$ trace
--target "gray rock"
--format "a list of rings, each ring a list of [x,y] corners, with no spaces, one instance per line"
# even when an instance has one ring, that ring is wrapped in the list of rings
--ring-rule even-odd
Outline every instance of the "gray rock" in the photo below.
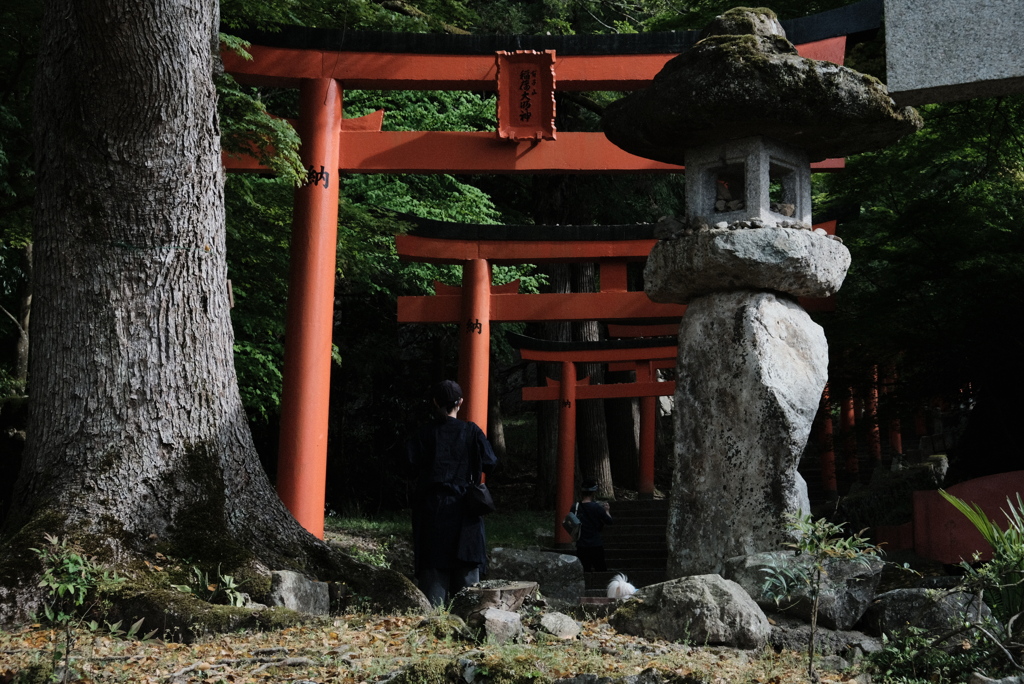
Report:
[[[1010,676],[999,679],[992,679],[980,673],[972,673],[967,684],[1024,684],[1024,676]]]
[[[518,637],[523,631],[522,621],[518,613],[503,610],[495,608],[488,608],[483,612],[481,625],[483,629],[484,639],[500,644],[506,643]]]
[[[822,627],[820,623],[815,636],[815,653],[840,656],[852,662],[858,662],[867,654],[880,651],[882,647],[881,640],[858,631],[844,630],[834,630]],[[810,625],[802,620],[794,617],[778,614],[769,614],[770,619],[774,622],[769,639],[771,646],[778,651],[789,650],[806,652],[809,643]]]
[[[829,561],[821,581],[818,612],[819,625],[830,629],[847,630],[856,625],[874,600],[885,562],[875,556],[865,556],[862,561],[838,560]],[[802,581],[793,582],[789,597],[777,603],[764,592],[764,584],[771,571],[791,570],[791,574],[810,575],[810,559],[805,556],[796,556],[791,552],[768,552],[726,559],[723,575],[741,585],[765,611],[782,610],[788,615],[810,621],[813,602],[810,586]]]
[[[613,613],[608,622],[618,631],[636,636],[711,645],[724,645],[749,649],[761,648],[767,641],[771,628],[765,614],[739,585],[716,575],[703,575],[674,580],[642,588]]]
[[[674,240],[657,242],[649,257],[644,274],[646,294],[656,302],[688,303],[698,297],[714,292],[745,290],[773,290],[796,296],[824,297],[836,293],[841,286],[851,262],[850,251],[839,242],[812,232],[774,226],[767,226],[759,229],[737,230],[716,230],[683,235]]]
[[[751,30],[731,34],[740,24],[767,23],[762,12],[738,8],[725,13],[706,38],[666,64],[647,89],[630,94],[607,107],[603,119],[604,132],[613,143],[633,154],[669,163],[683,164],[686,149],[760,135],[806,150],[811,160],[839,157],[884,147],[923,126],[919,115],[911,108],[897,109],[881,81],[842,66],[800,57],[782,32],[764,36]]]
[[[786,514],[809,510],[805,483],[797,471],[827,375],[828,353],[823,331],[797,303],[770,293],[716,293],[693,301],[683,318],[679,334],[675,412],[675,462],[668,523],[669,577],[721,572],[726,558],[781,548],[796,538],[787,525]]]
[[[878,595],[862,620],[861,627],[870,634],[891,636],[910,626],[924,629],[937,636],[951,630],[965,619],[975,622],[991,619],[992,615],[988,606],[975,595],[964,592],[935,589],[908,588],[894,590]],[[960,634],[953,638],[958,645],[966,635]]]
[[[575,600],[586,592],[582,565],[577,557],[565,554],[532,550],[524,550],[498,547],[492,550],[488,574],[493,579],[538,582],[542,595],[564,599]]]
[[[325,615],[329,613],[330,607],[329,587],[327,583],[311,580],[298,573],[290,571],[273,571],[271,575],[271,587],[267,602],[271,606],[288,608],[302,613],[318,615]]]
[[[580,625],[572,618],[562,613],[556,612],[550,612],[542,615],[540,619],[540,626],[543,631],[560,639],[574,639],[581,631]]]

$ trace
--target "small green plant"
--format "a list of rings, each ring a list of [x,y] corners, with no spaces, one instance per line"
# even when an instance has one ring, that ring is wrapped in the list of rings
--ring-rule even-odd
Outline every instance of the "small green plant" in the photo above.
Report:
[[[31,549],[39,558],[42,565],[42,573],[38,586],[47,589],[48,597],[43,606],[44,619],[56,627],[62,636],[53,651],[53,670],[58,673],[58,664],[63,661],[60,673],[54,677],[61,682],[67,682],[70,673],[71,655],[77,641],[79,632],[83,627],[93,632],[100,628],[96,621],[86,619],[95,606],[99,592],[111,589],[122,583],[124,579],[104,569],[95,558],[88,556],[70,544],[67,539],[47,534],[43,536],[47,546]],[[137,631],[142,621],[133,627]]]
[[[1016,671],[1024,670],[1021,660],[1021,648],[1018,621],[1024,613],[1024,501],[1018,492],[1015,503],[1007,497],[1007,508],[1001,510],[1006,519],[1006,530],[990,518],[977,503],[970,504],[940,489],[940,494],[971,522],[993,549],[992,559],[982,563],[977,552],[972,562],[963,561],[964,579],[960,589],[974,594],[990,608],[994,621],[982,619],[973,622],[965,617],[963,621],[964,628],[982,635],[977,644],[977,651],[991,652],[991,660],[999,656]]]
[[[382,541],[376,548],[367,550],[355,547],[346,550],[352,557],[361,562],[374,566],[384,568],[390,568],[391,564],[388,557],[388,553],[390,546],[390,541]]]
[[[180,592],[193,594],[207,603],[225,604],[234,607],[244,607],[249,597],[241,591],[241,583],[236,582],[233,576],[222,574],[219,565],[214,579],[206,572],[194,564],[189,571],[189,584],[171,584],[170,586]]]
[[[969,643],[961,648],[949,651],[936,647],[934,637],[923,628],[909,627],[895,636],[883,635],[883,648],[868,655],[868,660],[877,671],[882,681],[891,684],[911,684],[954,683],[967,681],[970,675],[989,656],[985,651],[969,648]]]
[[[939,490],[940,494],[969,520],[993,549],[993,559],[978,566],[966,562],[962,563],[966,576],[977,590],[987,592],[986,602],[995,617],[1004,625],[1008,638],[1013,636],[1014,623],[1024,612],[1024,501],[1018,492],[1016,506],[1008,497],[1007,502],[1008,510],[1001,509],[1008,522],[1005,530],[987,516],[977,503],[970,504],[943,490]]]
[[[816,682],[820,680],[813,666],[819,603],[823,578],[827,576],[827,567],[830,562],[841,561],[868,563],[879,554],[879,548],[860,534],[848,535],[843,534],[843,524],[832,523],[823,518],[814,521],[811,515],[788,514],[787,526],[798,535],[798,542],[787,544],[807,560],[804,564],[795,563],[785,567],[767,569],[767,577],[762,588],[764,592],[778,602],[792,594],[798,584],[806,584],[811,600],[811,627],[809,635],[807,672],[810,679]]]

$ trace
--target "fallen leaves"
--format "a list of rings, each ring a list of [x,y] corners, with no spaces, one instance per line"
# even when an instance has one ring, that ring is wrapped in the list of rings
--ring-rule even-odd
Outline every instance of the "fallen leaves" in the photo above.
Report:
[[[551,644],[542,642],[500,646],[489,644],[481,645],[435,636],[421,616],[381,616],[353,614],[331,619],[312,619],[306,624],[276,631],[216,635],[187,644],[156,640],[138,641],[98,634],[82,634],[78,651],[73,653],[72,668],[79,678],[75,684],[97,684],[129,681],[139,684],[261,684],[265,682],[308,682],[314,684],[368,684],[409,664],[434,659],[447,661],[464,657],[491,667],[519,667],[555,678],[585,673],[621,677],[652,668],[708,681],[740,681],[763,684],[806,682],[803,659],[800,654],[760,654],[641,639],[617,633],[603,619],[586,621],[578,640]],[[55,633],[37,626],[11,632],[0,631],[0,648],[6,670],[0,670],[0,684],[11,679],[19,669],[48,660],[54,649]],[[822,681],[840,682],[844,679],[826,677]]]

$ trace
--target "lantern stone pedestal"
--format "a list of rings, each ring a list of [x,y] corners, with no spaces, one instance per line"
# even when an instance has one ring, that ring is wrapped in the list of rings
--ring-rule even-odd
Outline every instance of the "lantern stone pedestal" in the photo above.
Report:
[[[789,513],[809,511],[806,484],[796,471],[827,378],[828,354],[824,333],[795,300],[795,296],[823,296],[839,289],[851,260],[848,250],[835,239],[807,230],[774,227],[759,229],[711,229],[659,242],[650,255],[645,272],[648,295],[656,301],[686,301],[689,307],[680,325],[674,414],[675,458],[668,527],[669,577],[721,572],[724,559],[780,547],[793,538],[784,518]]]
[[[828,347],[822,330],[795,301],[798,296],[825,297],[839,290],[851,261],[840,240],[811,229],[809,162],[879,148],[921,127],[920,117],[910,108],[897,109],[879,81],[841,66],[800,57],[771,11],[736,8],[716,18],[693,48],[667,63],[648,90],[634,93],[608,106],[602,123],[609,140],[633,154],[687,166],[686,219],[663,222],[672,229],[651,251],[645,271],[645,290],[653,301],[689,304],[679,330],[675,407],[675,456],[668,529],[668,577],[720,573],[726,558],[779,549],[794,536],[786,517],[809,509],[805,484],[796,470],[827,378]]]

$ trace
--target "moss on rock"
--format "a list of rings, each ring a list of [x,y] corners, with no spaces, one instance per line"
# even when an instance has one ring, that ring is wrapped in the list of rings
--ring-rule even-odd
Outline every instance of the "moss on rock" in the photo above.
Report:
[[[610,141],[634,154],[670,163],[685,164],[685,150],[759,135],[805,150],[812,161],[882,148],[923,126],[920,117],[911,107],[897,108],[880,82],[841,65],[800,57],[771,12],[739,8],[723,14],[709,27],[707,36],[687,51],[667,63],[647,90],[634,93],[611,104],[604,114],[603,127]]]
[[[142,629],[146,631],[157,629],[164,639],[189,642],[202,635],[246,629],[257,630],[278,630],[315,619],[284,608],[243,608],[209,604],[192,594],[170,589],[160,589],[148,591],[134,591],[128,587],[117,592],[111,611],[105,618],[111,621],[122,620],[124,624],[130,624],[140,619],[145,619]]]

